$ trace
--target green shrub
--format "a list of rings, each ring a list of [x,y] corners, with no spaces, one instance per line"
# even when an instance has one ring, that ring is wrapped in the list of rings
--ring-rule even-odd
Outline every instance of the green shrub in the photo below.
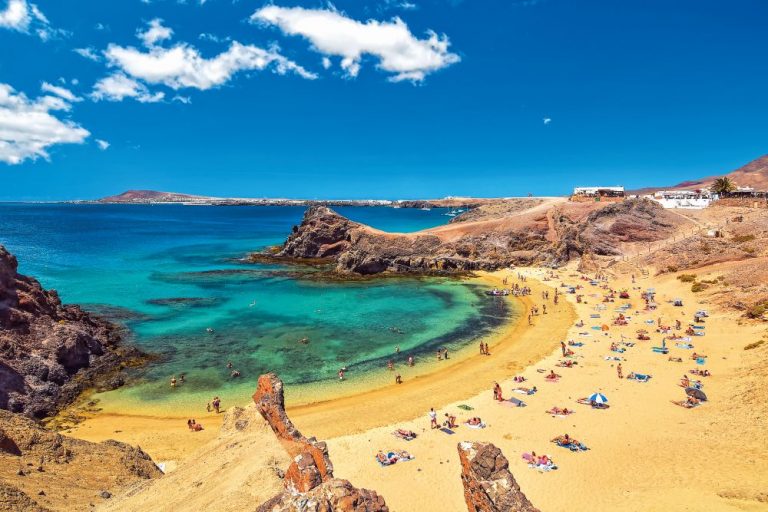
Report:
[[[682,274],[678,276],[677,275],[677,279],[684,283],[693,282],[694,282],[696,278],[696,274]]]
[[[745,316],[752,319],[757,319],[762,318],[764,314],[768,311],[768,301],[765,301],[755,304],[746,310]]]
[[[750,350],[758,347],[764,344],[766,340],[760,340],[749,344],[744,347],[744,350]]]
[[[733,237],[733,241],[737,243],[742,243],[752,241],[756,239],[755,235],[751,234],[747,234],[749,235],[738,235]]]
[[[700,282],[696,282],[692,285],[691,290],[692,292],[697,293],[706,289],[709,287],[707,284]]]

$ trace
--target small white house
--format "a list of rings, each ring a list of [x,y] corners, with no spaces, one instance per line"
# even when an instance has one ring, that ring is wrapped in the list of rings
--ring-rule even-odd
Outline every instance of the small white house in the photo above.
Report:
[[[664,208],[673,209],[701,209],[706,208],[710,205],[712,201],[717,199],[717,196],[712,194],[706,190],[689,191],[687,190],[681,190],[677,191],[661,191],[657,192],[648,198],[660,203]]]

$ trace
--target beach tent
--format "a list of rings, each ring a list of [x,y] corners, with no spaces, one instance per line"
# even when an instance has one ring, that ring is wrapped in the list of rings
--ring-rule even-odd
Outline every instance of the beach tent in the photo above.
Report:
[[[608,402],[608,400],[606,396],[600,393],[595,393],[590,396],[589,397],[590,402],[594,402],[599,404],[603,404]]]
[[[697,389],[693,387],[689,387],[685,389],[685,391],[687,395],[703,401],[707,401],[707,397],[705,393],[700,389]]]

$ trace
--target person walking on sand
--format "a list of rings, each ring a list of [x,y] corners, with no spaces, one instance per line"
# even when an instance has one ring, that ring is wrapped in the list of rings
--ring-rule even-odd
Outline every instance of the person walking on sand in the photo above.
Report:
[[[617,366],[617,375],[619,379],[622,379],[623,377],[622,366],[620,362]]]
[[[437,414],[434,410],[434,408],[431,408],[429,412],[430,424],[430,428],[432,429],[439,428],[439,426],[437,422]]]
[[[212,405],[214,410],[217,414],[220,413],[220,407],[221,403],[220,399],[217,395],[212,401]]]
[[[445,360],[448,360],[449,358],[448,353],[448,349],[446,348],[444,348],[443,352],[443,356]]]
[[[567,350],[566,345],[563,340],[562,342],[561,340],[561,349],[563,357],[565,357],[567,354]]]

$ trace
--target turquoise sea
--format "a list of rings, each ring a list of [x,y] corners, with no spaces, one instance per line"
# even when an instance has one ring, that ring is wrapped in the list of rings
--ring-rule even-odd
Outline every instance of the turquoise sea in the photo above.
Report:
[[[36,277],[47,288],[56,288],[64,302],[79,303],[127,326],[132,342],[160,357],[156,363],[137,371],[129,386],[102,396],[105,407],[118,408],[125,404],[169,410],[218,395],[228,401],[245,402],[253,391],[255,378],[265,371],[275,371],[288,383],[303,391],[292,395],[304,400],[343,394],[372,378],[393,357],[400,366],[408,355],[416,356],[417,366],[402,372],[427,371],[438,347],[447,347],[454,353],[493,331],[514,314],[507,301],[488,300],[477,285],[450,279],[383,279],[349,283],[323,282],[303,277],[308,269],[244,263],[239,260],[249,252],[280,243],[303,215],[303,207],[215,207],[154,205],[0,204],[0,242],[19,258],[21,272]],[[341,214],[386,231],[411,232],[447,222],[444,210],[393,209],[384,207],[336,208]],[[186,383],[170,392],[169,378],[185,373]],[[340,366],[348,367],[347,382],[339,385],[336,375]],[[230,378],[227,361],[242,373],[240,378]]]

